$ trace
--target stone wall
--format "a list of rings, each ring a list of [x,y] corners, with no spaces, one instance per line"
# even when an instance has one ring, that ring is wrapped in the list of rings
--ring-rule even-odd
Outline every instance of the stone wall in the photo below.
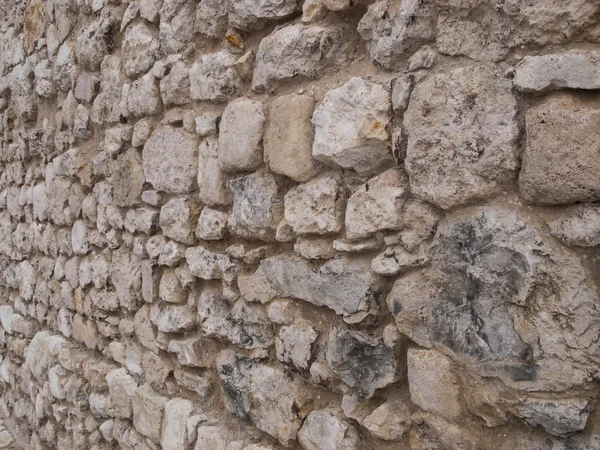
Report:
[[[600,415],[593,409],[600,394],[600,311],[599,307],[600,161],[600,2],[594,0],[45,0],[1,0],[0,9],[0,448],[75,450],[271,450],[283,448],[314,450],[600,450]]]

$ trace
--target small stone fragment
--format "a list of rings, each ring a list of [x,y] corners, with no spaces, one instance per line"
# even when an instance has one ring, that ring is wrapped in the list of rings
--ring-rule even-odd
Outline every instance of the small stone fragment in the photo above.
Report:
[[[565,244],[570,246],[591,247],[600,245],[600,205],[594,204],[585,204],[577,207],[577,210],[566,214],[548,224],[550,229],[551,234]]]

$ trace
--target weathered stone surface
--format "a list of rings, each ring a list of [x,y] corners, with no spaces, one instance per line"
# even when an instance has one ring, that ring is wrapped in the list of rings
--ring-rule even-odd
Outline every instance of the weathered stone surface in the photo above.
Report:
[[[228,2],[224,0],[200,0],[200,1],[196,10],[196,30],[203,35],[214,38],[221,38],[226,32],[228,23],[227,16]]]
[[[121,61],[120,57],[108,55],[103,60],[101,64],[100,81],[100,90],[98,95],[94,101],[91,113],[91,120],[97,123],[110,123],[119,121],[121,110],[120,106],[121,94],[121,88],[123,84],[123,80],[120,73],[121,67]]]
[[[527,399],[522,406],[519,407],[516,414],[532,425],[535,426],[540,426],[549,433],[558,436],[565,435],[584,429],[590,414],[592,408],[589,400],[573,398],[564,400],[558,399]]]
[[[294,13],[298,8],[298,3],[293,0],[266,0],[258,2],[242,1],[228,3],[228,20],[231,25],[238,29],[246,31],[258,30],[264,27],[269,20],[275,20],[282,19]]]
[[[552,241],[544,242],[535,227],[525,221],[514,211],[488,207],[473,212],[469,217],[452,219],[440,226],[430,254],[430,267],[422,271],[412,272],[398,279],[388,297],[387,303],[394,316],[399,330],[423,347],[442,346],[453,359],[462,361],[471,370],[484,375],[498,377],[510,387],[531,391],[559,390],[585,384],[587,371],[595,372],[596,362],[591,349],[596,346],[584,337],[595,330],[598,313],[595,305],[597,296],[581,271],[581,263],[576,256],[555,247]],[[579,311],[574,315],[567,314],[566,326],[558,317],[547,319],[556,311]],[[579,342],[576,348],[564,347],[558,342]],[[582,368],[572,371],[572,363]]]
[[[167,202],[161,209],[159,223],[164,236],[168,237],[184,244],[190,245],[194,243],[194,230],[197,223],[199,213],[197,205],[187,197],[177,197]]]
[[[161,427],[163,420],[164,411],[167,398],[160,396],[147,384],[137,388],[134,393],[132,400],[133,416],[133,423],[137,431],[151,440],[156,444],[160,444],[161,440]]]
[[[315,269],[304,259],[286,255],[282,255],[265,259],[261,262],[261,266],[267,278],[277,292],[283,296],[301,299],[319,306],[327,306],[350,322],[359,321],[377,309],[377,299],[380,286],[380,279],[369,270],[369,262],[363,259],[353,259],[345,257],[333,260]]]
[[[160,311],[156,319],[156,324],[159,330],[164,333],[180,333],[192,329],[196,324],[196,318],[194,312],[190,310],[187,305],[167,304]]]
[[[113,41],[111,34],[115,32],[116,18],[110,14],[102,13],[96,21],[92,22],[86,27],[81,30],[77,38],[76,55],[79,63],[92,70],[98,70],[105,55],[111,53]]]
[[[222,102],[226,101],[235,94],[242,84],[239,76],[233,66],[238,57],[224,50],[216,53],[204,55],[195,63],[192,66],[189,73],[190,83],[190,94],[192,99],[197,100],[208,100]]]
[[[401,273],[405,273],[425,265],[429,259],[425,248],[420,248],[415,252],[410,252],[402,245],[387,247],[383,252],[376,256],[371,263],[371,267],[374,272],[386,276],[393,276]]]
[[[402,210],[408,189],[408,180],[404,173],[396,169],[391,169],[368,181],[348,198],[345,220],[347,238],[353,240],[367,237],[380,230],[394,230],[403,228],[403,217]]]
[[[340,417],[335,411],[320,410],[311,412],[307,417],[302,426],[299,433],[299,441],[303,448],[307,450],[331,450],[335,449],[344,450],[359,450],[364,448],[357,428],[349,422]]]
[[[529,202],[550,205],[600,200],[600,174],[598,169],[600,162],[598,150],[599,142],[594,123],[600,112],[592,103],[567,94],[562,94],[550,98],[538,106],[529,109],[526,116],[527,134],[522,166],[519,178],[519,186],[522,197]]]
[[[155,189],[169,193],[186,193],[192,189],[198,168],[197,144],[192,136],[180,130],[170,126],[163,126],[155,131],[145,144],[142,155],[143,164],[146,181],[152,184]]]
[[[111,370],[106,376],[106,380],[111,398],[113,416],[117,418],[127,419],[131,419],[132,409],[131,403],[134,393],[137,388],[137,383],[127,372],[125,368]]]
[[[326,237],[311,237],[299,236],[294,245],[294,251],[297,255],[310,260],[327,259],[333,258],[336,254],[332,242]]]
[[[414,50],[424,43],[435,39],[436,33],[436,6],[434,1],[428,0],[417,0],[412,2],[392,1],[378,1],[372,4],[359,23],[358,30],[362,38],[366,41],[371,60],[390,70],[398,67],[402,60],[400,57],[404,52]]]
[[[292,324],[281,328],[275,342],[277,357],[282,363],[289,364],[300,370],[308,370],[313,354],[313,345],[319,334],[307,320],[298,320]]]
[[[201,246],[188,248],[185,254],[186,260],[189,266],[190,271],[193,275],[206,280],[223,278],[230,279],[235,274],[235,265],[231,257],[227,255],[213,252]]]
[[[239,98],[229,103],[223,114],[220,124],[219,145],[218,157],[220,166],[223,171],[231,173],[256,170],[262,164],[262,147],[263,131],[266,118],[265,108],[262,103],[245,98]]]
[[[320,166],[312,156],[312,145],[314,133],[311,121],[314,105],[314,99],[307,95],[290,94],[276,98],[271,102],[268,125],[264,141],[264,158],[265,162],[273,172],[286,176],[298,182],[304,182],[316,175]]]
[[[341,183],[341,177],[336,174],[324,174],[316,178],[289,190],[285,197],[285,208],[284,215],[287,225],[291,227],[295,233],[310,234],[322,234],[335,233],[341,231],[343,224],[343,218],[345,206],[346,193]]]
[[[283,446],[288,446],[291,440],[295,440],[302,421],[302,407],[308,399],[308,393],[302,383],[293,377],[288,378],[284,372],[275,368],[265,365],[256,363],[241,355],[227,352],[219,355],[217,366],[221,382],[226,407],[232,413],[242,418],[251,420],[257,427],[279,440]],[[285,397],[279,396],[280,392],[286,392]]]
[[[123,116],[136,118],[157,115],[162,109],[163,105],[160,95],[159,82],[151,72],[149,72],[131,83],[125,83],[122,90]]]
[[[161,445],[163,450],[181,450],[189,447],[189,442],[187,432],[187,420],[193,410],[193,405],[191,401],[181,398],[174,398],[165,403],[164,416],[162,427]]]
[[[586,89],[591,90],[600,89],[600,53],[592,51],[569,52],[539,56],[526,56],[515,68],[514,84],[517,89],[524,92],[543,93],[551,90],[567,88],[572,89]]]
[[[424,410],[436,413],[450,419],[458,417],[461,413],[460,396],[460,386],[449,358],[439,352],[432,350],[409,349],[407,358],[408,378],[412,402]]]
[[[380,85],[360,78],[354,77],[341,87],[328,92],[319,106],[315,109],[312,119],[315,129],[315,137],[313,145],[313,156],[318,160],[330,166],[356,170],[360,175],[369,175],[384,167],[392,165],[392,157],[388,147],[389,135],[387,128],[390,121],[391,100],[389,92]]]
[[[376,389],[383,388],[396,380],[396,361],[392,352],[380,341],[368,337],[360,333],[341,329],[333,328],[329,335],[329,341],[326,353],[327,362],[331,368],[345,383],[361,392],[367,398],[371,398]]]
[[[516,146],[518,131],[516,120],[516,102],[511,92],[511,82],[502,78],[497,70],[490,66],[476,66],[468,68],[454,70],[448,74],[438,75],[418,85],[413,92],[410,104],[404,119],[405,128],[408,138],[406,169],[410,176],[411,190],[420,197],[444,209],[486,198],[499,193],[502,185],[513,177],[517,167]],[[494,107],[495,114],[491,115],[484,113]]]
[[[236,178],[227,183],[233,196],[233,209],[229,221],[229,227],[232,233],[245,238],[267,240],[274,240],[276,228],[283,216],[284,207],[276,180],[271,174],[264,172],[257,172],[250,175]]]
[[[376,409],[364,419],[363,424],[371,434],[381,439],[388,440],[397,441],[401,440],[404,434],[410,428],[410,411],[404,400],[391,400],[384,403]]]
[[[565,244],[571,246],[591,247],[600,245],[600,206],[596,204],[587,204],[578,206],[576,210],[563,215],[557,219],[552,221],[548,224],[550,229],[551,234]]]
[[[271,86],[276,82],[298,76],[312,79],[317,78],[319,71],[327,66],[335,64],[341,64],[346,58],[349,34],[347,28],[340,26],[325,27],[319,26],[306,26],[298,24],[294,24],[276,30],[261,41],[257,52],[255,69],[252,80],[252,88],[259,90]]]
[[[232,196],[227,186],[227,182],[230,180],[231,176],[223,172],[220,167],[218,157],[219,149],[218,140],[213,137],[208,137],[200,142],[198,153],[198,172],[197,181],[199,189],[199,197],[201,202],[211,206],[224,205],[228,205],[232,203]]]

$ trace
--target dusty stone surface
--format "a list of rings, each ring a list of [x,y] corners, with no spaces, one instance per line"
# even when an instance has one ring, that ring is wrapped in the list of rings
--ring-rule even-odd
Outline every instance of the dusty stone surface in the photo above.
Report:
[[[6,0],[0,2],[0,448],[30,450],[279,450],[283,449],[372,450],[599,450],[598,413],[600,197],[598,120],[600,5],[597,0],[359,0]]]

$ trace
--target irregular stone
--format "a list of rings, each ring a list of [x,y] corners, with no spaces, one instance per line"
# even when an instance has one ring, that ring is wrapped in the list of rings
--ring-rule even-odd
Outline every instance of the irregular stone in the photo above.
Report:
[[[164,333],[180,333],[188,330],[192,328],[196,325],[196,319],[195,314],[191,311],[187,305],[168,304],[162,308],[156,319],[156,324],[159,330]]]
[[[213,38],[222,38],[226,31],[228,26],[228,2],[224,0],[200,0],[200,1],[196,10],[196,31],[203,35]]]
[[[165,105],[183,105],[190,102],[190,93],[189,68],[182,62],[176,62],[173,66],[168,74],[160,80],[160,85],[161,97]]]
[[[288,446],[291,441],[295,440],[303,418],[302,407],[308,399],[309,394],[302,382],[296,380],[293,376],[289,377],[282,371],[266,365],[256,363],[244,356],[229,352],[225,352],[218,355],[217,366],[226,407],[228,411],[244,419],[249,419],[261,430],[276,438],[283,446]],[[286,392],[285,396],[281,397],[280,392]]]
[[[229,218],[229,228],[233,234],[244,238],[270,241],[274,239],[277,226],[283,217],[284,207],[275,178],[271,174],[264,172],[255,172],[255,173],[230,180],[228,186],[233,196],[233,206],[232,213]]]
[[[569,399],[533,399],[528,399],[517,409],[516,414],[532,426],[540,426],[547,432],[556,436],[561,436],[583,430],[586,426],[587,421],[590,415],[592,408],[590,401],[586,399],[569,398]]]
[[[140,260],[125,247],[121,247],[113,252],[110,268],[110,280],[119,298],[120,306],[130,310],[134,310],[138,300],[141,296],[141,275]]]
[[[571,246],[591,247],[600,245],[600,205],[594,204],[585,204],[577,207],[577,210],[565,214],[548,224],[550,229],[551,234],[565,244]]]
[[[206,280],[217,279],[231,279],[235,277],[236,271],[236,266],[234,260],[227,255],[213,252],[201,246],[186,249],[185,255],[186,259],[189,266],[189,270],[193,275]]]
[[[404,227],[400,234],[400,239],[405,248],[410,251],[414,251],[418,245],[431,237],[436,230],[437,225],[441,219],[441,215],[437,209],[428,203],[413,199],[410,199],[405,205],[403,214],[404,218]]]
[[[456,376],[450,359],[445,355],[433,350],[409,349],[407,359],[408,379],[412,402],[424,410],[439,414],[450,419],[455,419],[461,414],[460,393],[460,385]]]
[[[374,272],[384,276],[393,276],[413,270],[423,266],[427,263],[429,259],[424,248],[420,248],[416,253],[412,253],[406,250],[406,248],[400,245],[387,248],[372,260],[371,267]]]
[[[218,210],[206,207],[205,206],[200,214],[195,233],[198,238],[204,240],[221,240],[225,237],[227,230],[228,214]]]
[[[264,141],[264,158],[265,162],[273,172],[286,176],[298,182],[304,182],[316,175],[320,166],[312,156],[312,145],[314,133],[311,121],[314,105],[314,100],[311,96],[305,95],[290,94],[279,97],[273,100],[270,106],[269,121]]]
[[[384,403],[376,409],[364,419],[363,424],[372,435],[383,440],[400,441],[406,430],[410,428],[411,413],[404,400],[391,400]]]
[[[241,298],[246,301],[251,302],[257,301],[264,304],[268,302],[277,296],[277,292],[272,288],[264,273],[263,269],[259,266],[252,275],[240,275],[238,278],[238,286]]]
[[[593,51],[574,51],[562,53],[537,56],[525,56],[515,68],[514,84],[517,89],[524,92],[541,93],[558,89],[582,89],[593,90],[600,89],[600,53]]]
[[[429,348],[435,345],[466,368],[485,377],[499,377],[508,387],[529,391],[562,390],[586,383],[585,370],[595,370],[595,359],[590,352],[595,343],[581,341],[593,330],[598,313],[595,307],[596,295],[583,274],[579,258],[552,241],[544,241],[535,227],[510,210],[490,207],[476,210],[469,216],[448,221],[440,226],[430,254],[430,266],[425,270],[411,272],[397,280],[386,301],[395,318],[399,331],[423,347]],[[560,342],[582,342],[575,347],[564,347],[558,352],[549,351]],[[557,311],[576,311],[575,315],[566,316],[565,322],[553,315]],[[572,371],[570,367],[577,361],[577,366],[585,369]]]
[[[187,430],[187,420],[193,410],[193,405],[191,401],[181,398],[174,398],[165,403],[164,416],[162,427],[161,445],[163,450],[182,450],[190,447],[190,443],[188,439]]]
[[[307,237],[301,236],[296,241],[294,245],[294,251],[297,255],[307,259],[317,260],[318,259],[328,259],[333,258],[336,254],[332,243],[328,238],[322,237]]]
[[[356,170],[362,176],[372,174],[394,163],[388,147],[389,135],[387,128],[391,118],[391,102],[389,92],[380,85],[354,76],[345,84],[339,88],[329,91],[319,106],[315,109],[312,119],[315,129],[315,136],[312,151],[314,158],[330,166]]]
[[[436,34],[436,7],[435,2],[428,0],[418,0],[410,2],[397,2],[377,1],[371,5],[359,23],[358,31],[363,39],[367,42],[367,46],[371,60],[389,70],[398,68],[402,61],[401,55],[408,51],[413,51],[424,43],[435,40]]]
[[[134,393],[137,388],[137,384],[133,378],[128,374],[125,368],[111,370],[106,376],[106,381],[109,391],[111,400],[113,417],[127,419],[131,419],[132,409],[131,403]]]
[[[155,61],[159,48],[159,44],[156,38],[156,34],[152,28],[142,21],[141,21],[127,27],[123,36],[122,46],[123,62],[123,66],[128,77],[133,77],[148,72],[152,67]]]
[[[122,98],[123,104],[123,114],[127,117],[132,117],[137,118],[156,115],[161,111],[163,106],[160,94],[158,81],[151,72],[149,72],[136,80],[132,83],[125,83],[123,86]]]
[[[214,356],[217,350],[215,345],[211,345],[213,341],[211,341],[199,336],[194,336],[184,339],[174,339],[169,342],[168,347],[168,351],[171,353],[175,353],[180,364],[186,366],[206,368],[211,366],[214,362]]]
[[[161,16],[159,34],[161,51],[167,54],[171,54],[181,52],[194,39],[194,27],[196,2],[190,0],[183,2],[178,0],[173,2],[168,1],[163,1],[163,7],[160,14]],[[175,9],[165,6],[171,3],[174,5]]]
[[[256,90],[262,90],[272,85],[276,82],[298,76],[313,79],[326,67],[330,65],[338,65],[345,61],[351,42],[348,29],[342,26],[332,26],[328,27],[316,26],[306,26],[298,24],[292,24],[276,30],[261,41],[257,52],[255,68],[252,81],[252,88]]]
[[[519,180],[519,187],[522,197],[529,202],[550,205],[600,200],[600,174],[598,170],[600,162],[598,151],[598,135],[593,124],[600,114],[600,110],[593,104],[574,96],[561,94],[550,98],[539,105],[528,109],[526,116],[526,143]]]
[[[275,342],[277,357],[282,363],[291,365],[300,370],[308,370],[311,360],[313,356],[313,345],[319,335],[310,323],[305,320],[300,319],[288,326],[281,327]]]
[[[137,431],[151,440],[156,444],[160,444],[161,440],[161,427],[163,420],[165,405],[168,399],[159,395],[151,388],[148,383],[137,388],[134,393],[132,400],[133,414],[133,423]]]
[[[228,3],[228,20],[229,24],[238,29],[245,31],[253,31],[261,29],[265,27],[268,21],[273,20],[279,20],[287,17],[293,14],[298,8],[298,3],[294,0],[285,0],[281,1],[269,0],[258,2],[232,2]]]
[[[360,450],[364,448],[362,442],[358,429],[349,422],[343,419],[334,411],[321,410],[311,412],[306,418],[298,435],[298,439],[303,448],[307,450]]]
[[[77,68],[75,60],[75,51],[70,43],[65,43],[60,46],[58,53],[54,62],[54,73],[53,78],[58,88],[62,91],[67,92],[72,89],[76,79],[77,73]]]
[[[47,98],[51,98],[56,95],[57,89],[53,79],[53,66],[49,60],[43,60],[35,66],[35,92],[40,96]]]
[[[220,123],[219,146],[218,157],[220,166],[223,171],[231,173],[256,170],[262,163],[262,146],[263,132],[266,116],[264,105],[260,102],[244,98],[238,98],[229,103],[224,112]]]
[[[137,338],[142,345],[157,354],[159,349],[156,340],[156,333],[151,322],[150,315],[150,310],[148,305],[143,305],[136,313],[134,318],[135,332]]]
[[[456,69],[448,74],[437,75],[419,84],[413,91],[410,104],[404,116],[404,125],[408,140],[407,146],[406,169],[410,177],[411,191],[418,196],[444,209],[487,198],[500,192],[503,184],[513,178],[517,167],[516,146],[518,131],[516,120],[517,105],[511,91],[511,82],[501,78],[499,71],[489,65]],[[486,114],[491,108],[496,112],[492,115]]]
[[[121,61],[120,57],[108,55],[103,60],[101,64],[100,89],[98,96],[95,98],[92,109],[91,116],[92,121],[96,123],[110,123],[119,121],[121,112],[120,102],[121,100],[121,88],[123,84],[123,79],[121,75]]]
[[[187,193],[192,189],[196,175],[198,160],[196,143],[192,136],[180,130],[170,126],[163,126],[156,130],[144,145],[142,156],[145,179],[157,190],[175,194]]]
[[[79,31],[76,43],[76,55],[79,63],[93,71],[98,70],[104,57],[112,51],[113,39],[111,35],[116,32],[116,18],[112,15],[103,13],[97,19]]]
[[[366,336],[361,333],[333,328],[329,335],[329,342],[327,347],[326,356],[327,361],[332,370],[349,386],[355,388],[367,398],[371,398],[376,389],[383,388],[396,380],[396,368],[397,364],[394,354],[380,341]]]
[[[406,110],[408,106],[413,87],[414,79],[414,75],[404,75],[393,80],[392,85],[391,96],[392,106],[397,115],[402,115]]]
[[[198,164],[198,175],[197,180],[199,188],[199,195],[200,201],[208,205],[213,206],[221,205],[222,206],[232,204],[232,198],[231,193],[227,187],[227,182],[230,180],[231,176],[223,172],[220,168],[218,157],[218,142],[216,138],[210,137],[203,140],[200,144],[198,152],[199,153]]]
[[[168,269],[163,272],[159,287],[159,298],[164,301],[170,303],[184,303],[187,299],[187,293],[181,284],[174,270]]]
[[[274,288],[281,296],[297,298],[311,303],[318,306],[326,306],[332,309],[338,314],[344,316],[344,320],[351,322],[359,321],[377,310],[377,299],[381,280],[368,269],[369,261],[361,259],[350,259],[346,257],[335,259],[317,268],[313,268],[306,260],[293,256],[281,255],[268,258],[261,261],[261,266],[267,278]]]
[[[238,57],[224,50],[216,53],[203,55],[197,62],[192,65],[189,73],[191,98],[195,100],[207,100],[211,101],[224,102],[234,95],[241,86],[241,81],[239,76],[233,66]]]
[[[337,239],[333,241],[333,248],[338,251],[353,253],[367,252],[381,249],[384,244],[383,238],[379,235],[375,235],[375,236],[368,238],[356,241],[350,241],[346,239]]]
[[[164,236],[185,244],[190,245],[194,243],[194,228],[197,223],[199,213],[197,205],[192,202],[190,198],[184,197],[177,197],[167,202],[161,209],[159,223]]]
[[[304,234],[326,234],[339,232],[342,228],[346,197],[346,193],[341,183],[341,177],[335,174],[325,174],[289,190],[285,197],[285,207],[284,216],[287,224],[292,228],[295,233]]]
[[[395,230],[403,228],[403,219],[402,210],[408,189],[408,181],[405,175],[397,169],[391,169],[368,181],[349,197],[347,205],[345,220],[347,238],[353,240],[367,237],[378,231],[385,230]]]

